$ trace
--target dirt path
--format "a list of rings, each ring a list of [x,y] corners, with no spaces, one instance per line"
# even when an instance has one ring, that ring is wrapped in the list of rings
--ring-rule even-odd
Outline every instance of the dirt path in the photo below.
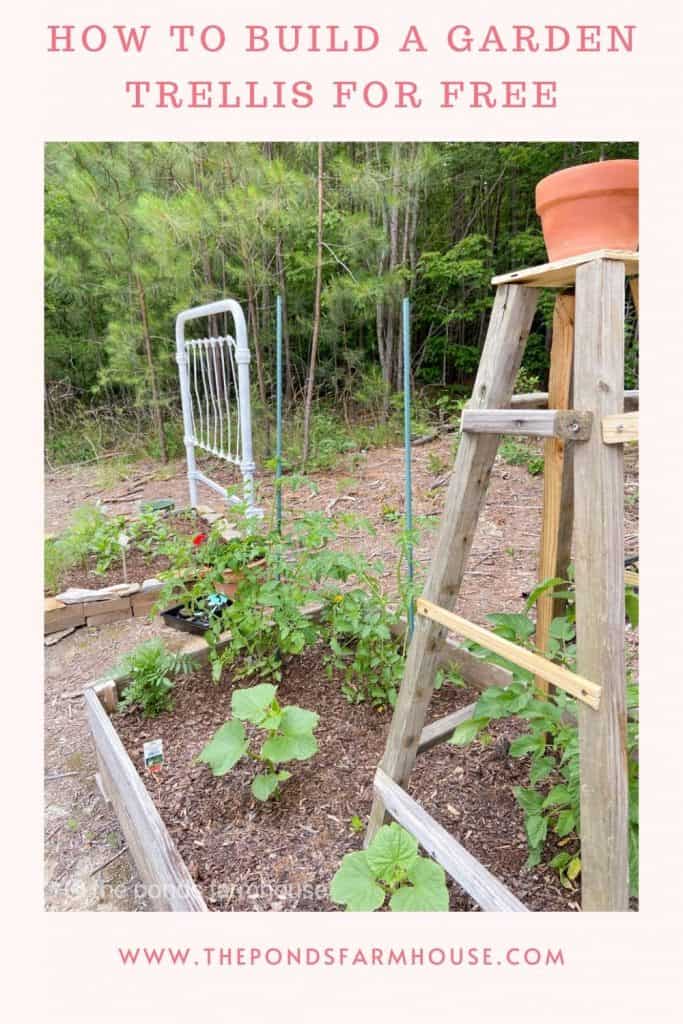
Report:
[[[116,821],[103,802],[94,782],[95,760],[81,697],[72,696],[88,682],[101,676],[125,652],[154,635],[163,635],[172,646],[180,643],[178,634],[157,622],[134,619],[97,628],[80,629],[46,650],[45,701],[45,766],[46,908],[52,910],[146,910],[144,902],[136,893],[137,876],[126,852],[100,871],[96,870],[121,850],[124,841]],[[523,596],[535,583],[542,496],[542,477],[531,477],[525,467],[508,465],[498,459],[492,475],[486,506],[478,527],[457,610],[480,623],[489,611],[520,610]],[[403,450],[388,447],[346,457],[334,472],[316,475],[317,493],[312,496],[306,488],[285,496],[285,515],[297,515],[310,508],[336,513],[343,510],[366,516],[375,527],[375,535],[349,534],[345,541],[384,561],[387,589],[393,589],[397,554],[398,517],[403,512]],[[182,461],[163,467],[151,462],[138,462],[125,467],[97,465],[61,469],[46,476],[46,532],[57,532],[65,527],[73,510],[81,504],[135,494],[109,506],[113,511],[134,514],[140,499],[172,497],[179,508],[187,504],[187,485]],[[453,434],[414,450],[413,478],[415,515],[429,517],[437,526],[445,495],[445,486],[433,486],[445,477],[452,462]],[[635,450],[627,449],[626,510],[626,553],[637,553],[637,466]],[[432,530],[424,530],[416,556],[422,571],[426,569],[434,541]],[[261,503],[271,509],[272,485],[263,480]],[[635,659],[636,640],[628,635],[629,659]]]

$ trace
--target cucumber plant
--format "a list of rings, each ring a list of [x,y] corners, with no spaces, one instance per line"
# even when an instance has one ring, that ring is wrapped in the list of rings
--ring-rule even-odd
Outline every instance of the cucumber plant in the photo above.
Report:
[[[330,884],[330,898],[350,911],[375,911],[383,907],[387,900],[390,911],[448,911],[449,901],[444,871],[438,864],[419,854],[417,840],[395,822],[381,827],[366,850],[346,854]]]
[[[281,783],[291,777],[291,772],[280,766],[293,761],[303,761],[312,757],[319,749],[314,734],[320,717],[314,712],[295,706],[282,706],[277,700],[277,686],[264,683],[250,688],[237,690],[232,695],[231,704],[233,717],[221,726],[199,754],[197,760],[208,765],[215,776],[223,776],[245,757],[252,759],[259,768],[251,781],[251,793],[257,800],[265,801],[279,793]],[[255,726],[263,736],[257,740],[246,733],[245,722]]]

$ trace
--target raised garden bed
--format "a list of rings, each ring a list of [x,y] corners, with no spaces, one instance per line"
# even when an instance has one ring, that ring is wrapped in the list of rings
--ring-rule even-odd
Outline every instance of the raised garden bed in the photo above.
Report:
[[[85,692],[104,790],[115,808],[142,879],[151,886],[151,903],[159,910],[240,910],[326,911],[340,909],[328,899],[329,882],[345,853],[362,848],[362,834],[353,833],[349,821],[355,816],[368,819],[375,770],[382,753],[389,718],[366,705],[351,707],[340,693],[339,680],[327,677],[316,648],[287,663],[279,691],[285,701],[316,709],[321,717],[317,732],[320,751],[287,781],[279,798],[261,805],[249,794],[248,769],[240,766],[218,779],[194,759],[215,730],[229,715],[232,689],[228,678],[214,685],[206,668],[177,682],[174,709],[150,721],[134,713],[115,713],[110,721],[104,706],[116,707],[115,685],[125,689],[124,679]],[[444,743],[430,750],[434,727],[424,729],[422,754],[411,777],[410,793],[451,833],[532,911],[579,910],[580,892],[563,890],[556,873],[546,863],[526,872],[527,849],[522,816],[511,787],[527,783],[527,760],[507,757],[507,741],[517,735],[522,724],[507,719],[492,727],[494,742],[488,747],[455,748]],[[501,681],[500,669],[476,662],[449,642],[443,656],[483,684]],[[434,695],[431,711],[439,717],[471,703],[479,690],[446,687]],[[143,742],[162,737],[166,760],[160,775],[145,774],[142,759]],[[480,909],[455,883],[449,882],[451,911],[467,911]],[[206,645],[195,637],[184,648],[202,655]]]
[[[119,559],[103,572],[97,572],[97,555],[91,554],[85,564],[77,564],[60,571],[59,592],[64,591],[72,587],[98,589],[120,584],[124,582],[123,562]],[[138,548],[131,546],[126,556],[127,581],[141,583],[144,579],[153,577],[169,568],[170,562],[166,556],[157,552],[146,553]],[[189,537],[197,533],[201,526],[200,517],[182,512],[164,514],[162,522],[174,535]]]
[[[126,556],[128,582],[123,579],[122,564],[113,566],[101,575],[95,572],[96,557],[92,555],[86,566],[74,566],[64,572],[60,580],[60,594],[71,588],[93,591],[81,601],[65,602],[54,596],[46,596],[44,603],[44,634],[46,635],[81,626],[98,626],[132,617],[147,617],[158,598],[162,586],[155,581],[156,576],[169,568],[170,563],[167,556],[153,552],[148,555],[138,549],[131,549]],[[222,519],[222,514],[202,505],[193,516],[181,512],[164,518],[164,524],[178,536],[192,537],[204,524],[213,525]],[[229,594],[235,589],[235,580],[232,575],[221,589]],[[226,520],[225,537],[234,536],[234,532]],[[106,594],[107,589],[117,587],[118,593]]]

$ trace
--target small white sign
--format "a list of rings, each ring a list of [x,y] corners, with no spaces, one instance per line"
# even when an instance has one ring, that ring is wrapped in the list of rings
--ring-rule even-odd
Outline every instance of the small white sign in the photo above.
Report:
[[[145,742],[143,748],[144,765],[150,772],[156,772],[160,770],[164,760],[163,747],[163,742],[161,738],[156,740]]]

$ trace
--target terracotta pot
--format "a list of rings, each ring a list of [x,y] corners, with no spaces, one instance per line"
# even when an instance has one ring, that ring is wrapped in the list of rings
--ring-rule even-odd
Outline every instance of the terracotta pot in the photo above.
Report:
[[[544,238],[549,258],[553,261],[601,249],[635,251],[638,246],[638,160],[623,159],[584,164],[568,168],[552,174],[540,181],[536,187],[536,210],[541,218]]]

